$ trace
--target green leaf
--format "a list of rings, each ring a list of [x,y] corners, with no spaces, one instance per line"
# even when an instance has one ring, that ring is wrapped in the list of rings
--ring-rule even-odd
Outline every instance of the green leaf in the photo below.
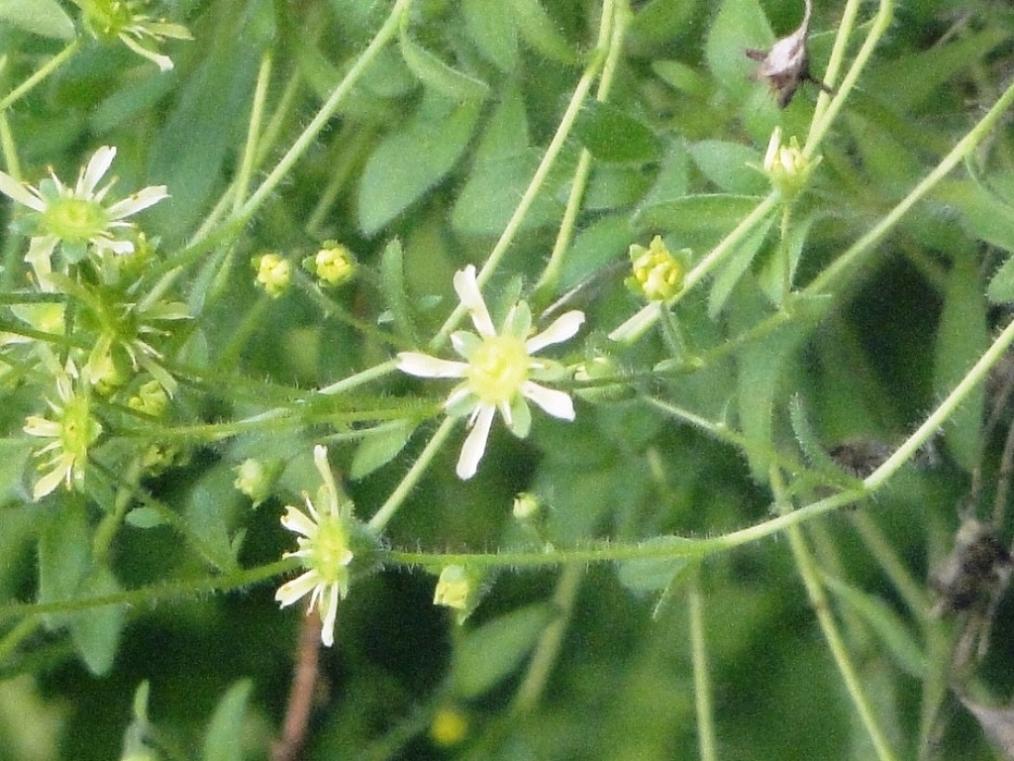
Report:
[[[927,659],[917,641],[899,615],[879,597],[864,592],[832,576],[824,575],[823,580],[827,588],[832,591],[839,600],[865,621],[881,640],[897,665],[908,674],[921,679],[926,673]]]
[[[625,255],[632,239],[632,233],[627,214],[615,214],[600,218],[577,235],[565,258],[558,290],[562,292],[573,287],[602,267]]]
[[[636,595],[640,595],[667,590],[678,576],[685,574],[694,564],[694,560],[688,557],[679,557],[675,558],[655,558],[628,560],[618,563],[618,579],[623,586]],[[641,543],[640,547],[670,547],[677,548],[683,544],[689,544],[687,539],[674,536],[658,536]]]
[[[519,31],[526,42],[543,55],[564,64],[577,64],[579,58],[568,41],[559,30],[557,26],[538,0],[508,0],[512,6]]]
[[[739,420],[746,443],[746,453],[753,477],[759,482],[766,483],[771,452],[775,451],[773,416],[776,402],[781,394],[781,378],[791,375],[793,354],[807,334],[808,326],[804,323],[792,323],[777,330],[760,341],[752,342],[743,347],[737,355],[737,407]],[[749,278],[745,284],[751,287],[739,289],[737,299],[730,304],[730,325],[734,334],[749,330],[768,314],[767,303],[753,279]]]
[[[635,215],[634,222],[635,229],[641,231],[662,231],[672,234],[689,245],[712,245],[730,231],[762,201],[761,197],[726,194],[701,194],[645,206]]]
[[[969,180],[941,182],[935,189],[932,198],[958,210],[962,226],[969,235],[1014,255],[1014,206],[1009,202],[988,191],[978,184]]]
[[[725,192],[737,194],[763,194],[769,187],[768,179],[759,169],[763,162],[761,154],[756,150],[745,145],[717,140],[704,140],[690,146],[689,151],[698,167],[707,178]]]
[[[463,0],[461,7],[468,32],[481,54],[503,72],[508,73],[514,71],[518,62],[518,39],[517,22],[511,4],[506,2],[489,2],[489,0]]]
[[[489,88],[486,83],[446,64],[435,55],[424,48],[410,38],[407,25],[408,13],[402,17],[399,39],[400,48],[406,64],[416,77],[427,87],[448,98],[466,100],[474,99],[482,100],[489,94]]]
[[[688,194],[689,182],[689,155],[685,146],[679,139],[670,140],[651,189],[642,203],[642,209],[681,199]]]
[[[486,130],[478,146],[473,166],[452,210],[451,223],[456,232],[472,235],[494,235],[500,233],[510,218],[519,199],[530,182],[541,158],[541,151],[529,144],[528,122],[523,98],[516,87],[511,86],[504,93],[496,110],[486,124]],[[565,152],[560,158],[522,223],[522,230],[538,228],[558,221],[562,204],[552,196],[552,190],[562,182],[572,164]]]
[[[946,45],[934,45],[923,51],[913,52],[872,67],[870,71],[864,74],[864,87],[868,92],[889,93],[890,103],[894,109],[904,112],[910,111],[927,102],[937,89],[957,74],[984,57],[1000,44],[1010,38],[1011,33],[1000,25],[985,25],[982,31],[960,36]]]
[[[766,16],[758,0],[724,0],[708,34],[705,49],[705,56],[708,66],[721,87],[733,101],[742,101],[757,84],[752,77],[757,65],[746,57],[745,50],[749,48],[767,50],[775,40]]]
[[[774,305],[781,306],[784,299],[784,263],[782,259],[783,255],[777,243],[772,249],[758,275],[759,284]],[[801,221],[792,224],[788,236],[789,282],[794,284],[796,272],[815,217],[809,216]]]
[[[83,501],[77,495],[60,492],[58,508],[51,513],[39,539],[39,601],[45,603],[65,601],[73,599],[82,580],[88,572],[90,566],[91,534]],[[47,627],[54,629],[68,621],[67,615],[46,616]]]
[[[365,234],[373,235],[399,215],[450,172],[467,147],[481,109],[480,101],[470,100],[459,104],[437,95],[427,94],[417,111],[402,128],[387,135],[367,161],[360,184],[358,202],[359,224]]]
[[[987,289],[987,295],[990,301],[995,304],[1014,302],[1014,256],[1010,256],[1004,263],[993,275]]]
[[[385,248],[381,257],[381,285],[387,307],[393,317],[394,325],[399,335],[412,343],[416,343],[416,330],[405,282],[403,249],[399,240],[393,239]]]
[[[580,113],[574,124],[574,133],[593,156],[601,161],[616,163],[643,163],[656,159],[660,152],[660,141],[650,127],[630,115],[624,110],[606,103],[591,101]]]
[[[724,265],[719,268],[709,293],[708,306],[708,316],[714,319],[720,314],[737,283],[749,268],[761,247],[773,222],[773,218],[769,218],[741,241],[730,254]]]
[[[125,608],[121,605],[107,605],[72,615],[70,623],[70,632],[75,648],[91,672],[99,677],[106,674],[112,667],[125,621]],[[105,567],[100,567],[95,569],[81,585],[78,591],[78,597],[90,597],[114,594],[122,590],[112,571]]]
[[[478,697],[514,670],[534,645],[541,632],[557,614],[553,607],[547,604],[540,603],[512,611],[464,635],[454,655],[453,674],[453,689],[458,698],[467,699]]]
[[[217,24],[219,30],[205,59],[183,86],[176,102],[160,122],[161,126],[150,147],[151,162],[149,176],[152,183],[167,185],[172,200],[153,207],[144,213],[152,229],[175,241],[193,228],[220,182],[225,162],[233,152],[245,123],[236,116],[247,112],[260,52],[254,36],[249,34],[252,10],[241,15],[237,22]],[[222,4],[221,8],[235,12],[234,4]]]
[[[381,431],[367,435],[356,449],[349,471],[349,477],[353,480],[361,479],[388,463],[398,455],[406,445],[417,426],[413,421],[398,421],[396,424],[384,427]]]
[[[192,546],[205,561],[222,571],[235,570],[237,565],[229,532],[229,517],[235,511],[239,510],[244,498],[234,486],[235,474],[229,465],[222,463],[208,471],[193,486],[188,496],[184,510],[184,518],[189,531]]]
[[[675,60],[659,60],[652,63],[652,71],[673,88],[695,98],[705,99],[710,95],[712,87],[708,78],[700,73],[696,68]]]
[[[33,34],[57,39],[70,40],[75,37],[75,27],[71,18],[60,6],[56,0],[0,0],[0,25],[8,24]]]
[[[132,510],[125,515],[125,522],[129,525],[141,529],[148,529],[160,526],[167,525],[167,521],[159,511],[151,507],[140,507]]]
[[[945,294],[945,300],[937,333],[933,379],[933,390],[942,399],[965,375],[989,344],[986,316],[986,304],[975,257],[955,252],[953,263]],[[951,417],[944,429],[944,440],[948,450],[958,464],[970,472],[978,466],[980,457],[982,420],[985,404],[985,391],[982,384],[978,384]]]
[[[248,679],[241,679],[232,685],[220,700],[213,713],[205,737],[202,761],[243,761],[243,755],[241,738],[245,711],[253,683]]]

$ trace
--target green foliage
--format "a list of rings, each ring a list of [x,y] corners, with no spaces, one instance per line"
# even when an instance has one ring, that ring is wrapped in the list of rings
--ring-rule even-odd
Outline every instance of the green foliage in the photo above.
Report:
[[[186,759],[260,761],[299,723],[301,758],[322,759],[796,759],[988,759],[1010,688],[1008,564],[1014,266],[1014,160],[1011,11],[1002,2],[815,3],[808,47],[811,80],[780,110],[758,59],[800,23],[803,0],[459,0],[193,0],[121,5],[102,23],[90,2],[0,1],[0,761]],[[637,268],[652,287],[629,290],[631,249],[656,251]],[[322,248],[354,252],[355,276],[341,280],[339,258],[316,260]],[[776,127],[784,152],[766,151]]]

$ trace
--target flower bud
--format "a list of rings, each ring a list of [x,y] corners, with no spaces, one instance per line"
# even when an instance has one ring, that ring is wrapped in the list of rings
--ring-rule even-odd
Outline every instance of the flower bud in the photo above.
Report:
[[[281,296],[291,284],[292,274],[290,262],[276,253],[268,253],[251,259],[251,263],[257,273],[255,283],[263,288],[268,295],[274,298]]]
[[[168,405],[168,396],[158,381],[152,380],[143,384],[135,395],[130,398],[127,403],[128,407],[132,409],[154,417],[159,417],[163,415]]]
[[[430,737],[436,745],[443,747],[450,747],[460,744],[467,736],[469,725],[467,716],[458,707],[446,706],[437,710],[434,715],[429,730]]]
[[[317,277],[320,285],[330,287],[337,287],[351,280],[355,276],[357,264],[354,257],[347,247],[334,241],[327,241],[315,255],[303,259],[303,267]]]
[[[542,508],[541,501],[536,494],[528,492],[521,492],[516,495],[513,502],[512,514],[515,519],[521,522],[527,522],[537,518]]]
[[[461,565],[455,564],[442,568],[434,593],[434,604],[450,608],[457,612],[457,621],[460,625],[477,607],[486,591],[482,572],[467,568]]]
[[[273,488],[282,469],[282,463],[278,461],[270,461],[266,463],[253,458],[248,458],[233,470],[238,474],[233,483],[236,488],[251,500],[255,508],[265,501],[271,496]]]
[[[669,251],[661,237],[656,235],[651,241],[648,248],[635,244],[630,246],[629,253],[632,264],[632,275],[626,279],[625,283],[632,291],[650,301],[666,301],[678,294],[682,287],[684,276],[684,265]],[[685,256],[690,253],[688,248],[679,253]]]
[[[796,137],[792,137],[787,146],[781,143],[782,134],[780,127],[776,127],[771,137],[764,161],[763,168],[769,179],[773,188],[786,200],[794,199],[806,185],[812,172],[821,161],[821,157],[812,160],[805,156]]]

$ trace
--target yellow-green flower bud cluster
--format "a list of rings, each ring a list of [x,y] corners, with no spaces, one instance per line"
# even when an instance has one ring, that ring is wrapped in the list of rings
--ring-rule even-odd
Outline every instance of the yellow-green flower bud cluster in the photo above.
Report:
[[[666,301],[678,294],[682,287],[685,273],[685,267],[678,257],[670,252],[661,237],[656,235],[651,241],[648,248],[635,244],[630,246],[629,253],[632,265],[632,274],[624,282],[632,291],[649,301]],[[687,256],[691,252],[687,249],[679,252],[680,256]]]
[[[267,253],[251,259],[251,263],[257,274],[255,281],[271,298],[276,298],[282,295],[291,285],[292,277],[292,264],[277,253]]]
[[[347,247],[335,241],[327,241],[314,255],[306,257],[302,263],[303,267],[317,278],[320,286],[327,287],[337,287],[350,281],[356,274],[357,264],[354,256]]]

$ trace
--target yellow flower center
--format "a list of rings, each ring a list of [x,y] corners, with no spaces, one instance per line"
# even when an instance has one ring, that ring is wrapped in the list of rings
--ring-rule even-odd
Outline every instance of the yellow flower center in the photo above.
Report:
[[[523,383],[527,380],[530,361],[524,342],[517,337],[506,335],[486,338],[469,359],[469,367],[466,375],[471,391],[484,402],[493,403],[508,402],[514,398]]]
[[[351,559],[348,533],[340,517],[332,514],[323,514],[318,523],[318,533],[312,541],[312,554],[309,559],[311,568],[317,572],[325,584],[337,583],[346,577],[348,572],[346,567]]]
[[[43,214],[43,225],[48,232],[65,242],[73,244],[83,244],[93,239],[105,231],[109,223],[108,215],[101,205],[93,201],[75,198],[60,198],[50,203]]]
[[[647,249],[638,245],[631,246],[630,253],[632,261],[632,276],[626,281],[629,287],[650,301],[669,300],[681,290],[684,276],[684,267],[679,260],[670,253],[660,236],[655,236]]]

